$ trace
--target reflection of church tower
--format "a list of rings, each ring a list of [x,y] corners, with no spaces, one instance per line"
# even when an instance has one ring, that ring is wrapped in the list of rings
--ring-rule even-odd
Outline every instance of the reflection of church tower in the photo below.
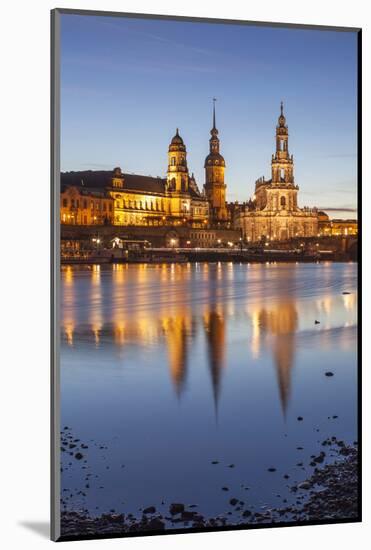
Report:
[[[222,369],[224,365],[225,341],[225,321],[222,315],[221,315],[215,311],[212,311],[205,314],[204,319],[208,347],[209,367],[212,383],[215,411],[217,412],[220,389]]]
[[[225,201],[226,190],[226,186],[224,182],[225,161],[219,151],[220,144],[218,136],[218,132],[215,121],[215,100],[214,98],[213,111],[213,126],[210,132],[211,133],[210,144],[210,152],[205,161],[205,190],[207,198],[210,204],[210,210],[214,221],[225,221],[227,218],[227,213]]]
[[[169,190],[181,192],[187,192],[188,190],[189,177],[186,156],[186,148],[177,128],[176,133],[169,146],[168,155],[167,187]]]
[[[275,337],[273,344],[273,351],[277,373],[280,398],[283,411],[285,414],[290,394],[291,382],[291,373],[294,361],[295,341],[295,333],[297,326],[298,319],[296,310],[293,302],[281,302],[272,309],[268,310],[264,309],[259,314],[261,328],[268,333],[272,333]]]
[[[178,315],[177,317],[166,319],[164,324],[164,328],[168,346],[169,363],[171,376],[176,392],[179,397],[182,392],[186,378],[187,364],[187,340],[188,332],[185,318]]]

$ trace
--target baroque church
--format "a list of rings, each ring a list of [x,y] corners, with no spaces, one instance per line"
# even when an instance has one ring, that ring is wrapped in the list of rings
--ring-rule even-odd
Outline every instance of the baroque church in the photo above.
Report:
[[[119,167],[112,171],[99,171],[65,172],[61,174],[61,224],[90,225],[147,226],[184,226],[193,228],[226,227],[228,223],[228,214],[226,206],[226,186],[224,180],[225,162],[220,152],[220,144],[215,119],[215,100],[213,110],[213,126],[211,130],[210,151],[205,160],[205,186],[201,192],[193,175],[189,173],[186,146],[177,129],[168,149],[168,166],[166,178],[123,173]]]
[[[319,232],[319,214],[316,208],[299,208],[298,195],[299,188],[294,179],[294,157],[289,152],[289,135],[282,103],[275,136],[276,150],[271,159],[271,179],[259,178],[255,184],[255,193],[247,203],[226,203],[225,161],[220,152],[220,141],[216,123],[214,98],[212,125],[209,142],[209,152],[204,162],[205,182],[201,191],[194,176],[188,169],[186,146],[177,129],[168,147],[167,174],[164,178],[125,173],[118,167],[111,171],[93,171],[65,172],[61,174],[61,191],[60,218],[62,224],[77,225],[107,225],[131,227],[171,227],[176,232],[172,236],[177,239],[176,227],[197,231],[184,233],[183,239],[188,243],[204,246],[214,246],[221,242],[238,242],[240,237],[249,242],[272,240],[284,240],[296,237],[316,236]]]
[[[276,129],[276,150],[271,159],[271,179],[267,180],[263,177],[259,178],[255,184],[255,193],[250,200],[239,208],[235,218],[235,223],[242,231],[243,237],[250,242],[266,240],[284,240],[296,237],[318,236],[318,212],[316,208],[298,208],[298,195],[299,187],[295,184],[294,173],[294,159],[292,153],[290,156],[288,141],[289,135],[285,117],[283,111],[283,105],[281,101],[281,110]]]

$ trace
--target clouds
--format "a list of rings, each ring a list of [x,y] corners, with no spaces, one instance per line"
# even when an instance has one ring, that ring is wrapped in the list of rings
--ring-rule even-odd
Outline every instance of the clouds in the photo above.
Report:
[[[356,208],[346,207],[340,206],[340,207],[320,206],[319,209],[322,210],[329,212],[343,212],[356,213],[357,211],[357,209]]]

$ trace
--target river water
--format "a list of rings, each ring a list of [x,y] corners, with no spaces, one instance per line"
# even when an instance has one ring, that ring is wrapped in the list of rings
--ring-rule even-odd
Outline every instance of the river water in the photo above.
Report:
[[[351,444],[357,437],[357,328],[356,263],[236,264],[230,263],[157,265],[65,266],[61,273],[61,426],[86,445],[83,460],[77,460],[67,452],[62,453],[62,486],[63,508],[85,509],[96,515],[113,510],[140,516],[140,508],[153,505],[160,511],[167,510],[170,502],[197,504],[199,510],[208,518],[232,511],[228,500],[233,497],[243,500],[252,509],[279,506],[283,498],[292,499],[287,485],[306,479],[311,472],[310,456],[322,450],[321,441],[333,435]],[[335,376],[324,376],[330,370]]]

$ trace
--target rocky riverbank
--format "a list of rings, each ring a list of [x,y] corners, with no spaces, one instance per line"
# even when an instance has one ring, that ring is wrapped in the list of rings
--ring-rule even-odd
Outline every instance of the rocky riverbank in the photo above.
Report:
[[[229,518],[227,513],[214,518],[206,518],[197,509],[196,505],[186,506],[181,503],[171,503],[166,514],[158,512],[155,506],[150,506],[142,510],[141,518],[131,514],[109,513],[94,517],[86,511],[63,511],[61,515],[61,528],[62,538],[68,538],[143,533],[159,533],[176,529],[200,529],[242,525],[295,523],[310,521],[358,520],[358,445],[348,446],[336,439],[327,439],[322,444],[324,448],[331,447],[332,451],[336,449],[337,458],[333,463],[322,466],[325,454],[325,450],[316,457],[312,457],[312,462],[315,466],[312,475],[306,480],[289,488],[295,498],[294,502],[282,508],[273,508],[262,511],[249,510],[248,505],[238,499],[232,498],[229,503],[233,510],[239,512],[239,520]]]

